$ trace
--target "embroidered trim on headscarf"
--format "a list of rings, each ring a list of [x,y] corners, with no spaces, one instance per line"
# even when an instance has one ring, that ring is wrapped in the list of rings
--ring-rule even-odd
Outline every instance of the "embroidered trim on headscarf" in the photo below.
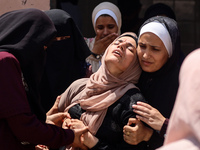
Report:
[[[171,57],[173,52],[172,45],[171,37],[167,29],[164,24],[154,21],[155,22],[151,22],[143,26],[140,31],[139,37],[140,39],[140,36],[144,33],[149,32],[153,33],[159,37],[162,41],[163,42],[168,53],[169,57]]]

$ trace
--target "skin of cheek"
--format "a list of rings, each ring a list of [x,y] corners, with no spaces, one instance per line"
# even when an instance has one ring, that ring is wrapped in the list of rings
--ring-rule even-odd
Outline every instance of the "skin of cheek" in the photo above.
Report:
[[[117,33],[118,31],[118,27],[115,21],[112,17],[108,16],[100,16],[97,20],[96,22],[95,29],[96,36],[100,37],[100,39],[104,37],[109,34],[113,33]],[[113,28],[109,28],[110,24],[111,25],[115,26]],[[98,26],[101,26],[101,29],[98,29]]]

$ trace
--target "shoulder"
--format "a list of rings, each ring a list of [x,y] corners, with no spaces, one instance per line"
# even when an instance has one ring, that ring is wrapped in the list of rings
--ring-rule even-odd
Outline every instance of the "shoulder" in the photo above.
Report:
[[[136,88],[133,88],[129,90],[119,99],[120,103],[126,104],[129,103],[129,105],[133,106],[131,105],[136,104],[137,101],[147,102],[146,101],[144,97],[140,91],[140,90]]]
[[[15,57],[15,56],[8,52],[2,51],[4,52],[0,52],[0,60],[16,60],[17,61],[17,59]]]
[[[6,52],[0,52],[0,63],[1,69],[5,68],[7,70],[10,68],[16,68],[20,69],[20,65],[18,60],[17,60],[15,56],[10,53]]]

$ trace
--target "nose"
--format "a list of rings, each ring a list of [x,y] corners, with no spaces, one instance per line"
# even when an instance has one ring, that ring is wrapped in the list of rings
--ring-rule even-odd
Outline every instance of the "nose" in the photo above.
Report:
[[[104,28],[103,32],[104,36],[108,35],[109,33],[109,29],[108,28]]]
[[[146,59],[150,57],[150,53],[147,49],[143,54],[143,58],[145,58]]]
[[[123,51],[126,50],[126,46],[127,44],[126,40],[122,41],[121,41],[119,45],[119,46]]]

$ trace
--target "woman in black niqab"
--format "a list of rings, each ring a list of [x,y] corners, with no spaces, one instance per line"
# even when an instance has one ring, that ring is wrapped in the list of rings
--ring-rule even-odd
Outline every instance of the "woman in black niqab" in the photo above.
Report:
[[[47,61],[45,67],[45,71],[42,79],[41,88],[42,104],[47,112],[55,102],[57,96],[63,93],[72,82],[80,78],[85,77],[87,69],[87,65],[85,59],[90,55],[90,51],[79,29],[75,23],[73,19],[68,13],[63,10],[57,9],[50,9],[52,10],[45,11],[46,15],[51,19],[57,31],[57,36],[58,40],[52,42],[50,47],[48,47],[47,52]]]
[[[29,9],[25,10],[17,10],[13,11],[3,14],[0,18],[0,51],[4,51],[8,52],[12,54],[16,57],[20,64],[22,72],[24,84],[26,91],[27,96],[32,112],[41,120],[46,120],[46,115],[40,103],[39,89],[39,85],[43,71],[44,67],[45,57],[44,45],[48,45],[50,41],[56,35],[56,30],[53,25],[49,18],[45,16],[42,12],[36,9]]]

